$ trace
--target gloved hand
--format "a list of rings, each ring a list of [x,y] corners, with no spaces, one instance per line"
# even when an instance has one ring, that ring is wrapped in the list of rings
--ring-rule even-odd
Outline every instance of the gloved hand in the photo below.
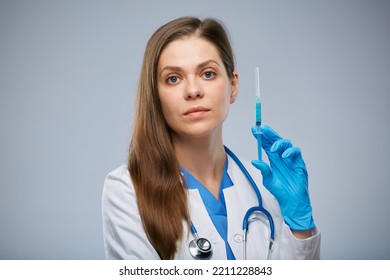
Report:
[[[263,161],[253,160],[251,164],[261,171],[263,178],[263,185],[272,193],[279,203],[284,220],[291,229],[296,230],[307,230],[315,227],[312,215],[312,210],[308,190],[308,175],[305,164],[302,158],[300,149],[292,146],[290,140],[284,139],[280,136],[268,126],[264,125],[262,128],[262,146],[269,158],[270,166]],[[256,138],[256,126],[252,126],[252,133]]]

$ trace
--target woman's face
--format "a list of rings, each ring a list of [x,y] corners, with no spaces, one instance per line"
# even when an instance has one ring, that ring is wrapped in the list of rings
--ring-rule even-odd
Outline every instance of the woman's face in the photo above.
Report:
[[[165,119],[170,127],[174,132],[174,137],[179,137],[183,138],[190,137],[194,138],[209,136],[215,132],[221,133],[222,124],[228,114],[230,104],[234,102],[238,92],[238,75],[234,71],[234,76],[231,80],[227,75],[226,70],[216,47],[211,43],[204,39],[194,36],[176,40],[167,45],[161,54],[157,71],[157,86],[163,112]]]

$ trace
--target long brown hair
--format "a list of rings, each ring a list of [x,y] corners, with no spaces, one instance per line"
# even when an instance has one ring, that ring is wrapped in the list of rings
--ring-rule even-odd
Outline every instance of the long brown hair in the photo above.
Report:
[[[213,19],[202,20],[191,17],[184,17],[172,21],[159,28],[148,41],[145,51],[138,89],[135,120],[133,133],[129,151],[128,167],[135,189],[139,211],[145,231],[150,241],[162,259],[173,259],[183,234],[183,221],[190,225],[190,218],[187,199],[187,191],[180,170],[171,139],[171,131],[164,118],[157,90],[157,69],[160,56],[165,47],[171,42],[183,37],[196,36],[203,38],[214,44],[217,48],[229,77],[233,79],[234,63],[234,57],[228,37],[222,24]]]

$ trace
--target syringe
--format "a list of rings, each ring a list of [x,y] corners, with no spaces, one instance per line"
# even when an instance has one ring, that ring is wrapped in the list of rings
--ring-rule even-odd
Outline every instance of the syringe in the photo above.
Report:
[[[260,72],[259,67],[256,67],[255,70],[256,90],[256,134],[258,150],[258,160],[262,160],[262,143],[261,134],[262,136],[261,127],[261,111],[260,92]]]

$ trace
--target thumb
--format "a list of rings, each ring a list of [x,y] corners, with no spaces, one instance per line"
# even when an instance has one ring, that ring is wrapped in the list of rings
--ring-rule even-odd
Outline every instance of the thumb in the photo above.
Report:
[[[268,188],[271,187],[273,179],[273,174],[270,167],[269,168],[268,164],[263,161],[256,160],[252,160],[251,162],[253,166],[261,171],[263,179],[263,185]]]

